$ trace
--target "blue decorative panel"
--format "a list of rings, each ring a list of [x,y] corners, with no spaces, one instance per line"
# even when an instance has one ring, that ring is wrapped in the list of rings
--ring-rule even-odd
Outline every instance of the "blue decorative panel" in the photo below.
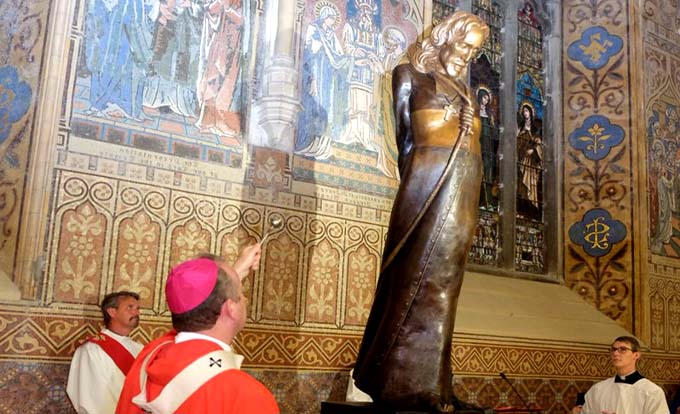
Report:
[[[625,225],[620,221],[612,218],[609,212],[600,208],[590,210],[585,214],[580,222],[573,224],[569,230],[569,236],[572,242],[582,247],[587,254],[593,257],[600,257],[609,253],[613,246],[625,239],[627,233]]]
[[[0,67],[0,143],[1,145],[9,136],[12,125],[22,118],[26,113],[32,101],[32,92],[30,86],[19,78],[18,74],[15,68],[11,66]]]
[[[587,69],[594,70],[599,69],[606,65],[609,59],[621,51],[623,43],[622,39],[615,35],[610,35],[604,27],[596,26],[587,29],[583,32],[581,38],[570,45],[567,51],[569,58],[582,63]]]
[[[599,115],[592,115],[585,119],[582,126],[576,129],[570,134],[569,139],[570,144],[576,149],[580,150],[589,160],[600,160],[607,157],[613,147],[620,145],[623,141],[624,137],[624,130],[617,125],[610,123],[606,117]]]

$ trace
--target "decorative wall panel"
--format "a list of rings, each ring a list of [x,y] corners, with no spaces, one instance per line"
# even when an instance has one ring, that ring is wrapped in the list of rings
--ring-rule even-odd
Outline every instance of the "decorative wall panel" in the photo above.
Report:
[[[39,88],[40,72],[43,61],[43,49],[47,35],[48,15],[51,1],[47,0],[36,1],[21,0],[17,1],[4,1],[0,6],[0,65],[0,271],[11,277],[14,271],[20,227],[19,220],[23,204],[25,184],[30,167],[29,156],[33,138],[32,134],[37,98],[40,92]]]
[[[633,195],[630,190],[633,178],[631,141],[634,135],[630,122],[633,113],[630,97],[632,63],[628,45],[633,34],[628,1],[605,0],[586,2],[577,1],[564,3],[562,27],[564,51],[563,60],[563,122],[565,138],[564,151],[564,244],[565,248],[564,269],[565,280],[570,287],[603,312],[629,330],[633,329],[633,237],[631,229],[633,221]]]
[[[651,321],[650,325],[651,333],[651,346],[655,349],[678,352],[680,349],[680,271],[679,267],[668,267],[653,263],[650,267],[650,293],[649,297],[651,312],[650,311]]]
[[[641,204],[646,210],[647,228],[640,236],[646,240],[648,247],[646,269],[649,275],[648,306],[650,337],[650,345],[655,349],[671,352],[680,352],[680,295],[680,206],[680,142],[677,137],[680,130],[680,48],[680,8],[668,2],[648,0],[644,2],[642,43],[643,47],[642,60],[645,68],[642,85],[644,112],[643,134],[639,142],[639,150],[646,162],[645,176],[646,192]]]
[[[3,373],[0,377],[0,413],[14,413],[19,405],[25,413],[73,413],[64,390],[69,367],[64,363],[0,362],[0,369]],[[248,365],[244,369],[262,382],[273,392],[283,414],[302,413],[318,413],[321,400],[343,400],[349,378],[348,370],[335,370],[321,371],[280,369],[282,370],[258,369]],[[515,373],[516,365],[504,365],[504,369],[514,386],[524,397],[527,402],[539,405],[548,413],[569,413],[578,393],[587,390],[599,377],[609,375],[608,370],[588,370],[592,375],[574,375],[567,379],[546,374],[534,373],[530,375]],[[482,406],[512,405],[521,406],[521,402],[508,384],[499,377],[497,373],[465,372],[456,366],[458,372],[454,380],[454,391],[459,398]],[[646,355],[642,369],[664,377],[666,381],[661,383],[670,395],[674,388],[674,370],[679,368],[676,361],[660,356]],[[510,360],[517,356],[530,357],[537,350],[517,349],[497,349],[487,346],[480,345],[467,347],[476,355],[503,354]],[[607,366],[604,350],[592,354],[592,358],[584,358],[588,363],[597,362],[596,367]],[[552,356],[543,359],[551,360]]]
[[[233,261],[240,249],[261,239],[271,216],[283,219],[283,229],[272,234],[264,243],[260,270],[247,281],[246,291],[250,298],[251,320],[268,326],[339,329],[347,325],[350,330],[361,331],[366,319],[378,270],[385,226],[337,217],[251,203],[245,204],[237,199],[211,196],[72,171],[58,170],[55,183],[58,193],[54,201],[48,265],[44,301],[54,306],[62,304],[87,304],[94,307],[104,292],[124,288],[139,292],[142,301],[156,316],[167,315],[162,288],[165,275],[172,266],[202,252],[222,253]]]

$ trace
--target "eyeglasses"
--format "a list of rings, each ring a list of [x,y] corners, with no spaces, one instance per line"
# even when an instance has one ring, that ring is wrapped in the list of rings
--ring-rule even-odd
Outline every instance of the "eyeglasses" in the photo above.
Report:
[[[613,353],[618,352],[622,354],[627,352],[628,351],[632,351],[632,349],[631,348],[620,346],[622,347],[612,347],[610,348],[610,352]]]

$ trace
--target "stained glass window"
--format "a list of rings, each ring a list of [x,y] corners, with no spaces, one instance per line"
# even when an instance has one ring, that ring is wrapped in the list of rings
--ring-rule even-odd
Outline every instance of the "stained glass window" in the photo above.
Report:
[[[458,4],[458,0],[433,0],[432,5],[432,20],[433,26],[439,23],[451,14],[457,10]]]
[[[502,53],[501,32],[504,20],[504,15],[501,7],[496,1],[486,0],[475,0],[472,4],[472,13],[480,17],[489,25],[490,31],[489,37],[483,46],[484,51],[483,54],[489,58],[492,68],[497,72],[501,72],[501,59]]]
[[[515,264],[516,270],[534,273],[543,273],[545,246],[543,240],[544,227],[543,222],[543,175],[545,154],[543,139],[543,98],[544,94],[543,63],[543,38],[542,27],[536,14],[536,4],[531,0],[522,1],[518,11],[517,52],[517,75],[516,96],[518,115],[517,138],[517,190]]]
[[[504,19],[501,9],[497,3],[489,0],[478,0],[472,2],[472,12],[483,18],[489,24],[490,32],[479,56],[472,62],[470,68],[471,84],[476,94],[482,126],[480,140],[483,162],[483,182],[480,190],[479,223],[475,233],[469,257],[469,261],[476,264],[497,266],[500,258],[499,254],[502,244],[502,238],[499,229],[500,222],[499,211],[500,192],[499,171],[499,128],[501,121],[499,114],[499,100],[502,50],[500,41],[502,24]]]
[[[546,184],[545,176],[547,148],[553,147],[546,139],[545,127],[547,118],[545,102],[545,65],[548,60],[544,44],[546,33],[546,1],[530,0],[515,1],[495,0],[471,0],[471,11],[489,24],[490,34],[480,53],[470,65],[470,81],[478,100],[482,125],[480,140],[483,162],[483,181],[480,192],[479,219],[468,261],[472,265],[489,266],[507,271],[543,275],[547,274],[546,224],[556,213],[545,215]]]

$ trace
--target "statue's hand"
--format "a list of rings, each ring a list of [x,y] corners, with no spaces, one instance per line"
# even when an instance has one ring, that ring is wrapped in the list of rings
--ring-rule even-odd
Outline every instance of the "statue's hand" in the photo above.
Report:
[[[461,112],[461,121],[460,125],[464,135],[468,135],[471,132],[475,111],[474,107],[467,105],[463,105]]]

